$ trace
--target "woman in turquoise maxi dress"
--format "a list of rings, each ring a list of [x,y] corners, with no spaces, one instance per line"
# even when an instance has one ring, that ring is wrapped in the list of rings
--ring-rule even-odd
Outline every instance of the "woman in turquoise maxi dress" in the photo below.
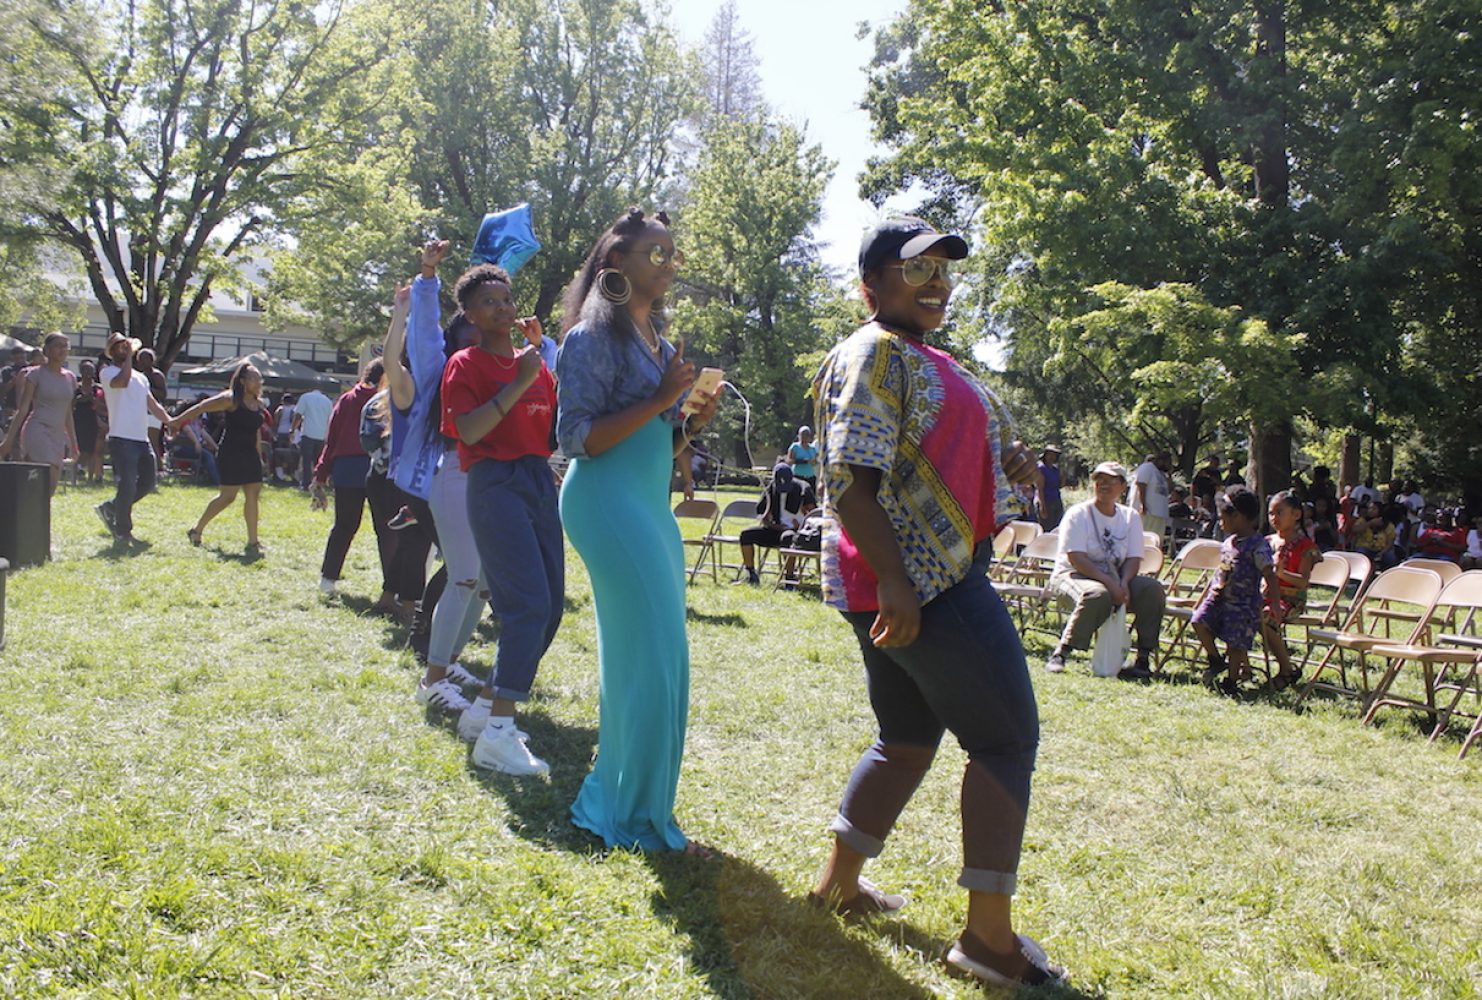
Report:
[[[682,341],[677,348],[661,336],[662,316],[656,305],[671,283],[678,259],[663,214],[648,219],[633,209],[602,235],[566,296],[566,315],[576,321],[565,334],[558,362],[558,441],[571,462],[561,493],[561,521],[591,578],[598,629],[600,711],[598,756],[572,807],[572,821],[613,847],[704,852],[686,839],[673,815],[687,722],[689,673],[682,543],[669,504],[669,478],[676,446],[714,413],[712,398],[686,424],[679,407],[695,376],[694,366],[683,359]]]

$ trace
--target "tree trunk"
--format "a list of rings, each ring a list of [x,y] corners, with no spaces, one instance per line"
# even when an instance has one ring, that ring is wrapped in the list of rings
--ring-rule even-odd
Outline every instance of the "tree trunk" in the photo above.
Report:
[[[1394,442],[1386,440],[1380,443],[1379,448],[1377,473],[1375,479],[1376,486],[1386,486],[1394,477]]]
[[[1360,479],[1360,471],[1362,452],[1360,435],[1350,433],[1344,435],[1343,446],[1338,475],[1338,483],[1340,491],[1345,487],[1357,485]]]
[[[1250,460],[1248,477],[1253,477],[1255,493],[1264,500],[1275,493],[1289,488],[1291,484],[1293,430],[1289,419],[1263,424],[1253,420],[1250,425]]]

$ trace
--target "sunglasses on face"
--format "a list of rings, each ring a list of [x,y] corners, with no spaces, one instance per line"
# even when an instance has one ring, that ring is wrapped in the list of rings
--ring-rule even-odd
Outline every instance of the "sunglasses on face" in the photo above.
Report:
[[[919,287],[928,283],[934,274],[940,274],[942,281],[950,287],[953,283],[950,268],[951,262],[947,259],[924,256],[916,256],[897,264],[890,264],[885,266],[900,269],[905,283],[914,287]]]
[[[676,250],[668,249],[659,244],[653,244],[644,255],[654,267],[663,267],[670,264],[676,270],[682,267],[685,262],[685,254]]]

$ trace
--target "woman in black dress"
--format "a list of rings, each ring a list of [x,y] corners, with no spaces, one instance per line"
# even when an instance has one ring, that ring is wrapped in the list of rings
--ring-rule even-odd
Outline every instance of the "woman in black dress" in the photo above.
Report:
[[[79,382],[73,402],[74,427],[79,447],[78,464],[91,483],[102,483],[102,464],[103,420],[106,416],[106,408],[101,388],[96,381],[96,367],[92,361],[84,359],[81,363]]]
[[[234,503],[240,489],[244,498],[244,516],[248,537],[246,550],[249,555],[261,555],[258,533],[259,497],[262,485],[262,463],[257,449],[265,404],[261,397],[263,381],[260,373],[251,363],[243,363],[233,373],[228,389],[197,403],[170,421],[172,432],[204,413],[224,412],[224,430],[217,454],[220,485],[218,494],[210,501],[197,523],[187,534],[192,545],[201,546],[203,530],[216,516]]]

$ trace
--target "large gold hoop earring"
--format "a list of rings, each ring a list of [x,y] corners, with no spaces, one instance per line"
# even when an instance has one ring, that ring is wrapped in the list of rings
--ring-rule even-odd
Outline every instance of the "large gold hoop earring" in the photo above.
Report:
[[[630,280],[618,268],[601,268],[596,277],[596,283],[599,291],[604,298],[616,305],[624,305],[630,300],[632,290]]]

